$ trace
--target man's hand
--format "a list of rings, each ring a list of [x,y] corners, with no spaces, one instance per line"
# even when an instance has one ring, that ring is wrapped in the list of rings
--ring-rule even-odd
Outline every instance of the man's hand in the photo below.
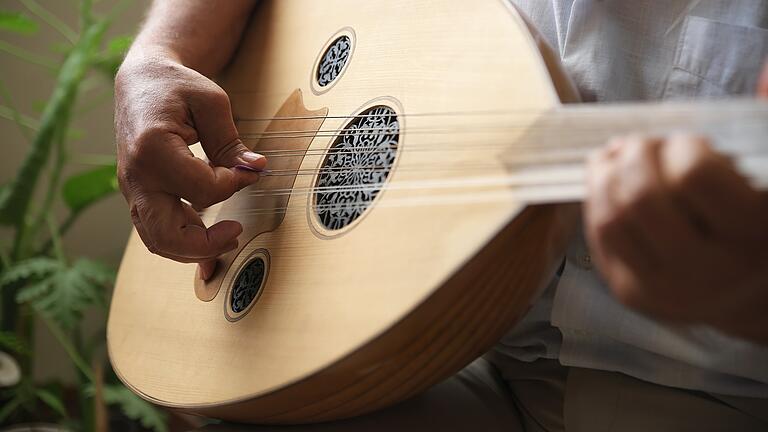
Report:
[[[588,198],[585,204],[585,231],[595,261],[614,293],[623,303],[657,317],[677,322],[710,324],[732,334],[768,343],[768,197],[754,190],[734,169],[728,159],[714,152],[703,138],[681,135],[666,140],[635,137],[617,139],[590,159],[588,171]]]
[[[206,229],[196,211],[224,200],[240,189],[256,181],[266,162],[264,157],[249,151],[241,142],[233,122],[229,99],[221,88],[204,76],[166,57],[156,57],[123,65],[116,79],[116,128],[118,148],[118,175],[121,189],[129,204],[132,220],[140,236],[151,252],[181,262],[203,263],[201,277],[209,278],[216,257],[237,247],[237,237],[243,229],[238,222],[223,221]],[[187,146],[200,141],[211,164],[194,156]],[[180,197],[193,205],[182,202]]]

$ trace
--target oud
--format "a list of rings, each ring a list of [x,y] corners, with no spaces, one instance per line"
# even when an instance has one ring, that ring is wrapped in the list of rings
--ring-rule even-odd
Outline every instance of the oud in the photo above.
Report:
[[[108,348],[115,371],[127,386],[153,404],[229,420],[264,423],[308,423],[359,415],[403,400],[446,378],[486,351],[523,315],[555,271],[576,223],[572,204],[583,196],[583,158],[614,134],[634,131],[662,134],[681,129],[709,134],[757,185],[767,184],[768,154],[763,141],[768,134],[768,105],[745,99],[706,104],[566,105],[578,98],[556,59],[537,40],[524,20],[505,0],[469,1],[460,0],[363,2],[350,0],[261,0],[234,60],[220,80],[230,97],[240,134],[247,146],[269,157],[268,169],[258,183],[203,213],[207,223],[230,218],[244,225],[238,249],[220,258],[215,276],[205,284],[197,278],[194,266],[176,263],[150,254],[135,233],[130,238],[116,283],[108,326]]]

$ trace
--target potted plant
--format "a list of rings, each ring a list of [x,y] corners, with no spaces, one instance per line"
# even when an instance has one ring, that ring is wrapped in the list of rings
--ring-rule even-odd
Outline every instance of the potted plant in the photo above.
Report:
[[[107,30],[127,4],[123,0],[105,16],[96,16],[91,0],[81,0],[79,6],[80,27],[74,30],[35,0],[19,0],[23,11],[0,11],[0,56],[14,56],[48,69],[56,75],[56,83],[38,118],[25,115],[15,108],[7,90],[11,83],[0,82],[0,118],[17,123],[30,142],[26,156],[14,177],[0,186],[0,223],[9,234],[10,240],[0,245],[0,429],[15,424],[44,421],[67,429],[88,431],[108,429],[109,410],[121,413],[136,425],[159,432],[167,430],[165,413],[145,402],[120,384],[109,367],[104,351],[103,332],[96,338],[83,337],[82,314],[90,308],[106,309],[108,293],[115,276],[115,271],[97,260],[69,255],[60,240],[89,207],[117,190],[114,160],[64,178],[65,167],[71,160],[68,144],[78,136],[71,126],[77,99],[88,87],[100,86],[111,89],[111,81],[130,42],[130,37],[106,38]],[[77,371],[77,383],[73,387],[56,382],[36,383],[31,373],[35,359],[33,332],[35,325],[45,325],[64,350]],[[60,34],[65,44],[57,47],[61,61],[50,60],[43,54],[30,52],[2,38],[3,34],[34,36],[42,25],[50,26]],[[57,217],[54,210],[62,202],[68,213],[63,217]],[[108,77],[99,84],[93,77],[98,74]],[[15,430],[33,430],[16,426]]]

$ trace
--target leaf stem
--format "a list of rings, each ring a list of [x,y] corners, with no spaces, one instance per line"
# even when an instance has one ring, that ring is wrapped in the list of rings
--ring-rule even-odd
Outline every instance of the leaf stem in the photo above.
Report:
[[[80,108],[76,113],[76,115],[84,115],[89,113],[95,109],[103,106],[105,102],[109,101],[114,95],[112,89],[108,89],[103,91],[94,97]]]
[[[23,401],[21,398],[15,397],[6,405],[0,410],[0,424],[4,423],[8,416],[16,410],[20,406]]]
[[[115,165],[115,155],[113,154],[81,153],[83,154],[74,155],[72,159],[70,159],[71,163],[76,164],[82,165],[103,166],[110,166]]]
[[[86,361],[82,358],[73,345],[67,338],[61,329],[41,313],[38,312],[37,314],[49,330],[64,349],[79,371],[92,382],[93,382],[95,378],[93,372]]]
[[[83,33],[90,26],[93,21],[93,13],[92,8],[93,0],[81,0],[80,5],[80,14],[81,26]]]
[[[57,70],[57,64],[53,61],[47,58],[22,48],[0,40],[0,51],[14,56],[30,63],[44,67],[51,70]]]
[[[21,114],[15,106],[15,104],[12,99],[12,98],[5,85],[0,81],[0,95],[5,101],[8,105],[7,107],[3,106],[10,112],[11,118],[16,124],[19,128],[21,132],[28,141],[32,141],[32,137],[30,134],[28,129],[23,127],[23,120]]]
[[[47,217],[50,225],[53,219],[50,215],[53,203],[59,191],[59,186],[63,169],[67,159],[65,148],[65,138],[69,123],[69,112],[65,112],[57,122],[56,129],[53,137],[54,143],[54,149],[56,153],[56,158],[53,162],[53,168],[49,178],[49,182],[43,204],[31,228],[32,235],[38,234]],[[58,229],[53,226],[51,228],[51,238],[54,242],[54,247],[59,239],[57,235]],[[26,248],[26,245],[21,246]]]
[[[75,31],[68,26],[54,15],[44,8],[34,0],[20,0],[23,5],[30,11],[60,33],[74,45],[77,41],[78,37]]]
[[[51,239],[56,257],[62,262],[66,262],[66,259],[56,225],[53,218],[50,214],[46,219],[47,219],[51,235]]]
[[[0,105],[0,117],[7,120],[14,121],[18,125],[29,130],[33,131],[37,131],[39,127],[37,120],[31,117],[23,115],[14,109],[8,106]],[[25,133],[25,137],[29,135]]]
[[[28,217],[29,207],[39,177],[48,157],[56,129],[57,120],[70,113],[79,89],[79,85],[87,71],[94,52],[106,29],[106,23],[98,22],[87,28],[81,38],[67,57],[59,73],[56,87],[43,113],[40,128],[28,153],[3,200],[0,204],[0,214],[6,222],[14,223],[18,228],[14,242],[12,257],[17,260],[20,256],[20,241],[23,235],[24,220]]]
[[[80,211],[71,211],[62,224],[59,227],[57,236],[62,239],[80,215]],[[38,253],[42,255],[45,255],[49,253],[54,245],[53,237],[51,237],[43,246]]]

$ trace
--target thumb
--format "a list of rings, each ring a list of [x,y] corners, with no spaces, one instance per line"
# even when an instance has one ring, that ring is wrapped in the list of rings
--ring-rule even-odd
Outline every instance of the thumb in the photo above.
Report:
[[[229,98],[223,89],[212,83],[212,87],[201,91],[194,99],[190,105],[190,109],[200,142],[206,154],[213,165],[230,168],[236,167],[258,172],[263,170],[267,164],[264,156],[251,151],[242,143],[234,122]]]

